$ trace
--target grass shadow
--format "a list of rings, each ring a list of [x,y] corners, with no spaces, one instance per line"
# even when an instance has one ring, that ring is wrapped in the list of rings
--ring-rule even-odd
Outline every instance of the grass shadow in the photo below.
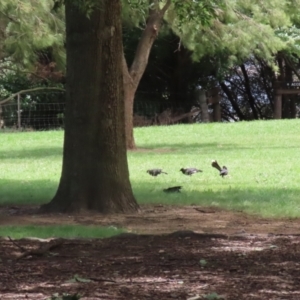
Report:
[[[236,149],[243,150],[250,150],[258,148],[256,144],[250,144],[247,146],[243,146],[242,144],[226,143],[204,143],[200,142],[188,143],[169,143],[152,143],[151,146],[144,144],[139,144],[137,149],[128,153],[135,152],[139,152],[143,153],[143,152],[147,153],[147,151],[154,151],[163,153],[170,154],[174,151],[175,155],[178,150],[189,151],[200,151],[201,153],[206,152],[210,152],[214,149],[218,149],[221,151],[235,151]],[[277,145],[271,146],[273,145],[262,145],[260,148],[261,150],[266,149],[282,150],[283,149],[299,149],[299,146],[283,145],[281,146]],[[171,151],[164,151],[164,149],[168,149]]]
[[[244,188],[232,187],[221,182],[219,186],[214,189],[201,186],[196,187],[192,184],[183,184],[182,189],[180,193],[166,193],[162,190],[171,186],[181,185],[180,182],[176,182],[172,185],[161,182],[154,182],[150,185],[149,182],[140,182],[133,184],[134,193],[140,204],[146,204],[183,205],[213,206],[226,209],[244,211],[253,214],[258,214],[265,217],[288,217],[295,218],[300,217],[300,205],[299,198],[300,188],[271,187],[259,186],[255,186]]]
[[[39,205],[44,204],[50,201],[54,195],[58,186],[58,182],[47,180],[8,180],[0,178],[0,205]]]
[[[58,157],[62,157],[63,152],[63,148],[61,147],[43,147],[39,148],[30,149],[14,150],[0,150],[0,160],[19,159],[24,159],[28,158],[31,159],[40,159],[53,156]]]
[[[232,210],[239,210],[254,214],[258,214],[265,217],[289,217],[293,218],[300,217],[300,204],[299,200],[300,188],[269,187],[261,186],[254,186],[245,188],[231,187],[230,183],[220,179],[219,185],[214,189],[199,185],[195,187],[194,183],[187,181],[183,184],[182,192],[178,193],[166,193],[162,190],[170,186],[181,185],[181,182],[165,183],[151,178],[147,181],[140,180],[132,183],[134,194],[139,204],[187,205],[212,206]],[[0,205],[41,205],[49,202],[55,194],[58,186],[58,182],[43,180],[34,180],[25,182],[20,180],[6,180],[0,179]]]

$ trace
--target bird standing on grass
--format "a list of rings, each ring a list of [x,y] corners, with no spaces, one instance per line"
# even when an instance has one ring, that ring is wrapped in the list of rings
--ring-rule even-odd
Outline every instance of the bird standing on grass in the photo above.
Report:
[[[223,166],[222,169],[216,160],[213,160],[211,165],[218,170],[219,170],[220,174],[218,175],[222,176],[223,179],[224,177],[224,176],[228,175],[228,170],[226,166]]]
[[[175,187],[170,187],[162,190],[165,192],[168,193],[178,192],[182,192],[181,191],[182,186],[173,186]]]
[[[162,171],[162,169],[149,169],[151,170],[147,170],[147,173],[151,175],[152,176],[156,176],[160,174],[169,174],[167,173]]]
[[[181,168],[180,171],[184,174],[190,176],[198,172],[203,172],[202,170],[195,168]]]

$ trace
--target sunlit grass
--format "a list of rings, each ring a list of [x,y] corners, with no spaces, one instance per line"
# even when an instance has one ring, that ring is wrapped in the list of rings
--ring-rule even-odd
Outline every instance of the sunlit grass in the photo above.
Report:
[[[5,237],[9,236],[9,237],[17,239],[30,237],[45,238],[59,237],[68,238],[104,238],[113,236],[122,233],[123,230],[112,227],[105,228],[101,227],[91,226],[83,226],[65,225],[47,226],[43,226],[29,225],[27,226],[0,226],[0,236]]]
[[[300,136],[300,120],[281,120],[279,121],[264,121],[223,124],[216,123],[140,128],[135,129],[136,142],[140,150],[128,152],[130,176],[135,195],[139,203],[155,203],[184,205],[189,204],[216,206],[230,209],[241,210],[266,216],[299,217],[300,213],[300,166],[299,162]],[[0,204],[41,204],[49,201],[56,191],[61,171],[63,131],[45,132],[0,133]],[[219,176],[217,171],[210,166],[212,159],[217,159],[221,165],[225,165],[229,168],[230,176],[223,179]],[[189,166],[201,168],[203,172],[189,177],[182,174],[178,169]],[[161,189],[176,185],[183,185],[182,193],[174,194],[165,194]],[[150,168],[162,168],[169,174],[152,177],[145,171]]]

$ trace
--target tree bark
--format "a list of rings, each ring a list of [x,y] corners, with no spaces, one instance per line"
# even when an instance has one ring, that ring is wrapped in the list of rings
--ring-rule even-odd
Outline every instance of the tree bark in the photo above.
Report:
[[[207,100],[206,94],[205,90],[196,90],[197,100],[198,104],[199,103],[201,110],[201,121],[204,123],[208,123],[209,121],[209,114]]]
[[[230,90],[227,85],[223,82],[219,82],[220,86],[230,102],[238,117],[241,121],[246,119],[240,108],[238,104],[235,100]]]
[[[154,42],[158,34],[161,27],[163,17],[165,13],[171,4],[171,0],[167,0],[163,8],[159,8],[160,1],[156,0],[151,0],[151,9],[149,9],[149,13],[145,28],[139,41],[135,55],[132,63],[129,69],[124,56],[123,61],[123,65],[124,87],[125,92],[124,96],[125,108],[125,115],[126,141],[127,149],[135,149],[136,147],[133,132],[133,107],[135,94],[140,81],[144,73],[147,66],[151,49]]]
[[[282,117],[285,118],[289,119],[292,118],[296,118],[296,106],[295,95],[283,95],[283,100]],[[293,69],[292,69],[290,64],[288,64],[286,58],[284,58],[285,67],[284,68],[284,73],[285,77],[284,81],[288,82],[292,82],[293,80]]]
[[[276,90],[275,92],[274,99],[274,119],[281,119],[282,117],[282,95],[280,94],[276,94]]]
[[[252,94],[251,89],[251,85],[249,77],[247,73],[247,71],[244,64],[240,65],[244,78],[245,87],[249,104],[251,108],[254,120],[255,119],[259,119],[258,113],[256,107],[256,103],[255,99]]]
[[[130,150],[136,149],[136,147],[133,130],[133,117],[134,103],[134,99],[137,88],[136,84],[135,83],[129,73],[127,65],[124,54],[123,52],[122,62],[123,72],[124,97],[125,113],[125,128],[126,144],[126,148]]]
[[[62,172],[58,190],[50,203],[42,206],[41,211],[57,211],[64,212],[86,210],[94,210],[105,213],[118,212],[132,212],[138,210],[138,205],[133,195],[129,179],[129,174],[126,153],[126,144],[124,122],[125,117],[123,96],[122,53],[121,0],[103,0],[100,8],[95,9],[88,18],[79,10],[74,2],[66,1],[66,38],[67,60],[67,80],[66,89],[67,93],[64,146]]]

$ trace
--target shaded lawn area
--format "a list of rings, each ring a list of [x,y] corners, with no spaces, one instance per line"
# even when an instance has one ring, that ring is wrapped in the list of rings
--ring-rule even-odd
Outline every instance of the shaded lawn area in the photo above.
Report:
[[[299,189],[300,173],[300,164],[298,163],[300,139],[300,120],[279,120],[275,121],[265,121],[230,123],[215,123],[149,127],[135,129],[135,136],[139,150],[129,151],[128,156],[131,183],[137,200],[140,204],[166,204],[211,206],[254,213],[270,217],[300,217]],[[63,137],[63,131],[43,132],[1,133],[0,156],[0,205],[42,204],[49,202],[56,192],[61,172]],[[217,159],[219,163],[229,168],[229,177],[223,180],[211,166],[212,159]],[[183,167],[198,167],[204,172],[190,176],[185,176],[178,170]],[[178,185],[182,186],[182,193],[174,195],[166,195],[162,189]],[[169,174],[152,177],[145,171],[152,168],[162,168]]]
[[[299,236],[253,235],[242,235],[230,236],[217,234],[211,235],[195,234],[191,232],[177,232],[173,234],[163,236],[143,235],[137,236],[128,234],[100,240],[63,240],[57,247],[46,252],[42,256],[30,255],[18,259],[22,252],[21,248],[30,249],[39,247],[45,242],[37,241],[19,240],[17,245],[7,240],[0,240],[1,259],[0,264],[0,299],[46,299],[55,293],[81,294],[84,299],[232,299],[300,299],[300,289]]]
[[[2,219],[0,222],[0,237],[8,236],[15,239],[18,239],[26,237],[45,238],[53,237],[76,238],[103,238],[108,237],[122,233],[124,230],[117,228],[113,226],[102,227],[98,226],[69,225],[59,224],[62,223],[57,220],[48,223],[48,226],[37,224],[37,222],[32,223],[28,222],[22,224],[20,217],[15,219],[11,219],[9,223],[15,225],[1,225],[4,223]],[[42,215],[39,222],[44,221]]]

